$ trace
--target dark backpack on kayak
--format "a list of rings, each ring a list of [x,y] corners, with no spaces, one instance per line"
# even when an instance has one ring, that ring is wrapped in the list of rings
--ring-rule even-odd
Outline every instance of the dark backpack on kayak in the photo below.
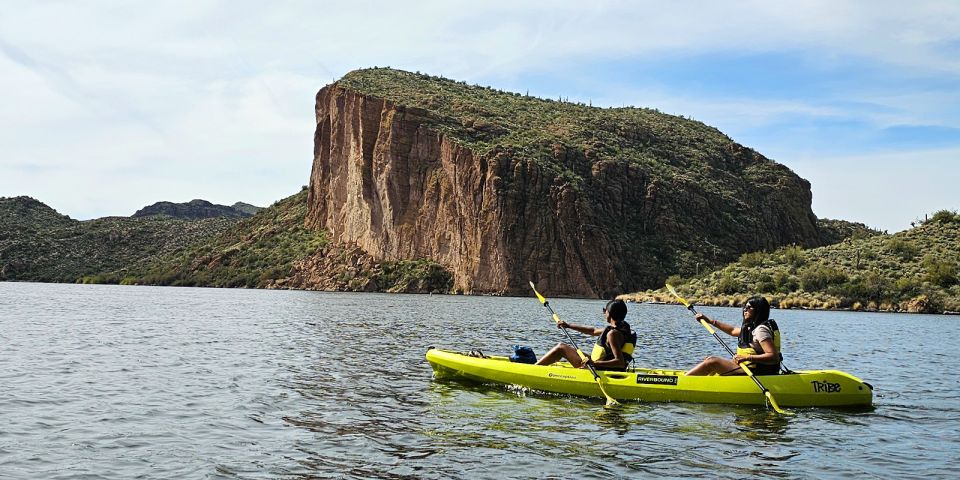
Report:
[[[510,362],[533,364],[537,362],[537,358],[531,347],[515,345],[514,347],[514,355],[509,356]]]

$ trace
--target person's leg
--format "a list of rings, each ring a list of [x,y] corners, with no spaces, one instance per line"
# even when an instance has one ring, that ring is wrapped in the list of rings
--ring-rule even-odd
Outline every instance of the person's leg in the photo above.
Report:
[[[702,376],[714,374],[729,375],[742,375],[744,373],[740,367],[731,360],[725,358],[714,356],[710,356],[694,367],[685,374],[688,376]]]
[[[569,345],[560,342],[536,362],[536,365],[549,365],[554,363],[562,358],[565,359],[575,367],[579,367],[581,363],[581,360],[575,348]]]

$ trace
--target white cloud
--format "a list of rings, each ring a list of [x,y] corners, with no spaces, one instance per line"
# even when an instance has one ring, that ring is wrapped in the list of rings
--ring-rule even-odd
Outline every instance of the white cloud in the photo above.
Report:
[[[189,1],[167,2],[25,2],[0,16],[0,146],[0,195],[30,194],[77,217],[128,213],[156,200],[187,200],[197,197],[224,202],[240,200],[266,205],[306,184],[312,151],[313,95],[320,87],[352,69],[378,64],[483,82],[548,71],[561,81],[591,74],[575,70],[588,61],[793,51],[822,52],[822,62],[853,56],[925,74],[959,75],[960,63],[955,54],[960,35],[960,2],[918,2],[818,1],[793,4],[755,0],[734,2],[508,1],[466,2],[295,2]],[[793,117],[817,119],[857,116],[880,125],[921,124],[957,126],[956,97],[945,102],[941,92],[865,91],[862,99],[880,106],[873,112],[855,111],[833,104],[808,104],[788,98],[766,101],[729,97],[693,98],[642,85],[616,86],[597,81],[607,94],[594,103],[647,105],[693,117],[735,133]]]

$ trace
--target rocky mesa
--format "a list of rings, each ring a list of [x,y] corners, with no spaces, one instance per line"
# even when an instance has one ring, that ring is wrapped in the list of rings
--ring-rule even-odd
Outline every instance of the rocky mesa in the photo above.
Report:
[[[529,279],[551,295],[601,297],[659,286],[669,274],[685,274],[733,260],[740,254],[792,244],[811,247],[823,244],[811,206],[810,184],[788,169],[702,123],[644,108],[598,108],[583,104],[542,99],[421,74],[381,68],[354,71],[317,93],[314,159],[310,178],[306,222],[308,228],[328,230],[331,241],[358,246],[378,260],[422,259],[438,262],[453,274],[454,291],[476,294],[527,294]]]

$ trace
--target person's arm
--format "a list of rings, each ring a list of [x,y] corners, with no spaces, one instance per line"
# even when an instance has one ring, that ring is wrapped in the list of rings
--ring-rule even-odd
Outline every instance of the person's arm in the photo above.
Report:
[[[703,320],[717,329],[731,336],[739,336],[741,328],[740,327],[731,325],[712,319],[701,313],[698,313],[695,318],[698,320]]]
[[[603,331],[603,329],[599,329],[589,326],[583,326],[574,324],[570,324],[562,320],[557,324],[558,328],[568,328],[576,331],[581,333],[593,336],[599,336]]]
[[[607,360],[597,361],[587,360],[597,367],[622,368],[626,367],[626,361],[621,350],[621,344],[623,343],[624,339],[622,332],[612,329],[607,336],[607,343],[610,347],[613,358]]]

